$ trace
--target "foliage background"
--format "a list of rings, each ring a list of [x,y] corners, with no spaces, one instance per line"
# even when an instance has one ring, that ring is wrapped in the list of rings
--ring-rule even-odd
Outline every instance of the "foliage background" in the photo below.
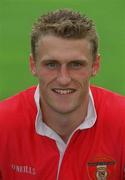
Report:
[[[0,100],[8,97],[34,84],[37,84],[37,82],[30,72],[28,63],[30,51],[30,34],[32,25],[36,18],[42,14],[46,12],[60,8],[70,8],[81,12],[86,14],[96,22],[97,30],[99,34],[100,38],[100,51],[102,63],[100,72],[96,77],[92,79],[92,83],[96,84],[117,92],[121,94],[125,95],[125,43],[125,1],[123,0],[63,0],[0,0]]]

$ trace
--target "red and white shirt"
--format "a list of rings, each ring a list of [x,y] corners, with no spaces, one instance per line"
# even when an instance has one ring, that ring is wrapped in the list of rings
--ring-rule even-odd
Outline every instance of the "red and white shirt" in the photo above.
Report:
[[[30,88],[0,103],[0,180],[70,180],[124,180],[125,154],[125,98],[102,88],[91,86],[88,115],[85,120],[74,132],[71,136],[67,144],[65,144],[59,136],[42,122],[42,115],[40,114],[39,103],[37,103],[39,100],[38,92],[35,87]]]

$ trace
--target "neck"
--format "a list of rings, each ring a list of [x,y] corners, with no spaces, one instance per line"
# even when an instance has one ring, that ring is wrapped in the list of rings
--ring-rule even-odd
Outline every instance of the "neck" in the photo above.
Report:
[[[41,107],[43,116],[43,121],[52,129],[62,138],[64,142],[67,142],[70,136],[77,127],[84,121],[87,114],[88,104],[88,98],[89,100],[88,96],[87,98],[84,102],[84,106],[82,103],[81,107],[80,107],[74,111],[69,113],[63,114],[53,111],[52,109],[45,106],[43,106],[44,108]]]

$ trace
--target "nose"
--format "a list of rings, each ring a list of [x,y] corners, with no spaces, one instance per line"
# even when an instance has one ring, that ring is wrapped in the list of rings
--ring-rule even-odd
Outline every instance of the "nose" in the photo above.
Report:
[[[62,65],[59,70],[58,74],[57,75],[57,81],[60,85],[64,86],[68,85],[71,81],[70,73],[69,72],[68,67],[65,66],[67,65]]]

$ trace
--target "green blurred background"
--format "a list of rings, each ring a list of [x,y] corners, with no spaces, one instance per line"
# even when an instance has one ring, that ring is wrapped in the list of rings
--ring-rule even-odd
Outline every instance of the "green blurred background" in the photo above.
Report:
[[[30,51],[30,37],[31,27],[36,18],[42,14],[50,10],[54,10],[58,8],[69,8],[80,11],[86,14],[96,22],[97,30],[99,34],[100,38],[100,51],[102,62],[101,69],[99,73],[96,77],[92,79],[92,83],[96,84],[117,92],[121,94],[125,95],[125,55],[125,0],[60,0],[0,0],[0,100],[12,95],[32,85],[37,83],[36,79],[32,76],[30,72],[28,63]]]

